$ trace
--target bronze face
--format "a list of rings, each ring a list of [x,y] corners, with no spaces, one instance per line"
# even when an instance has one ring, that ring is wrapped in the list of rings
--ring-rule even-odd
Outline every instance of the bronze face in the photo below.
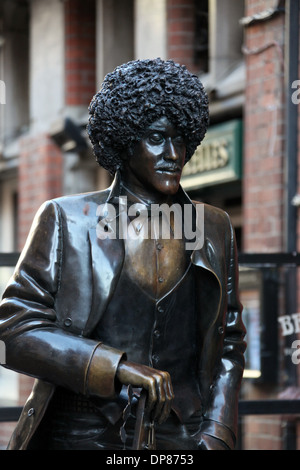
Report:
[[[171,196],[177,193],[179,187],[182,170],[185,161],[186,149],[184,138],[183,138],[165,116],[154,122],[147,128],[143,137],[134,147],[132,154],[128,158],[123,171],[123,181],[132,191],[138,194],[148,201],[154,201]]]

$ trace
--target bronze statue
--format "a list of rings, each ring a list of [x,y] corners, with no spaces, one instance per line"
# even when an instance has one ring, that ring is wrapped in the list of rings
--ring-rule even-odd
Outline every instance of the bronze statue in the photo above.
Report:
[[[234,234],[228,215],[219,209],[191,201],[180,185],[182,169],[204,137],[208,124],[208,100],[201,82],[184,67],[173,62],[157,59],[131,62],[118,67],[105,77],[102,87],[90,103],[88,131],[97,161],[115,177],[112,186],[104,191],[59,198],[45,203],[38,212],[13,277],[5,290],[0,308],[0,337],[6,344],[7,367],[36,378],[35,384],[11,439],[8,449],[130,449],[134,446],[152,449],[234,449],[237,424],[237,401],[244,365],[245,333],[238,296],[236,250]]]

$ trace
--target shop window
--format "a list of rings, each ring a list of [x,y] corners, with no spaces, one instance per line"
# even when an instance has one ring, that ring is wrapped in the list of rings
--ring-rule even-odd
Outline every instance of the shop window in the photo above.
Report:
[[[243,307],[243,320],[246,326],[247,332],[246,341],[248,345],[245,354],[246,365],[245,365],[244,378],[249,378],[254,380],[258,383],[267,384],[276,384],[278,379],[278,343],[277,332],[278,294],[279,282],[277,270],[266,268],[256,269],[240,266],[240,280],[239,284],[240,292],[240,297]]]

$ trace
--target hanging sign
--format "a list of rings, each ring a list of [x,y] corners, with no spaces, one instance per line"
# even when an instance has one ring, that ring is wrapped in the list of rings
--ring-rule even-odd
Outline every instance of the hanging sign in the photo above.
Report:
[[[181,184],[185,190],[197,189],[199,187],[235,181],[241,179],[242,144],[242,120],[234,120],[216,126],[210,127],[202,143],[196,150],[190,161],[185,165],[182,176]]]

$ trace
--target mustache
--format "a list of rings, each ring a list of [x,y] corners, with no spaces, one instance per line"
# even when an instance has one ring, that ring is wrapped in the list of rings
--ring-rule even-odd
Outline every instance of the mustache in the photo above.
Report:
[[[181,172],[182,170],[181,166],[174,164],[167,164],[163,163],[163,164],[156,165],[155,168],[156,171],[166,171],[177,172]]]

